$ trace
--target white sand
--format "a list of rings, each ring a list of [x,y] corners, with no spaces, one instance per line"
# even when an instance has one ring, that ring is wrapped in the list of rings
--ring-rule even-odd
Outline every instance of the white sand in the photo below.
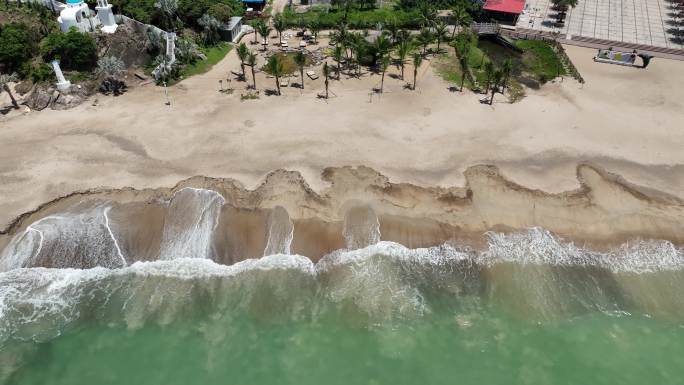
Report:
[[[462,170],[477,163],[495,163],[504,174],[523,185],[555,192],[576,187],[575,166],[579,161],[590,160],[624,176],[634,182],[684,197],[684,62],[655,59],[647,70],[593,63],[593,50],[565,47],[587,83],[583,86],[570,79],[529,92],[527,98],[513,105],[497,101],[493,106],[479,104],[474,93],[449,93],[448,86],[425,65],[420,72],[417,91],[404,90],[402,81],[386,77],[384,95],[369,100],[370,87],[379,83],[379,76],[330,82],[334,97],[327,101],[315,98],[323,88],[323,78],[307,83],[307,92],[285,87],[283,96],[262,96],[260,100],[239,101],[244,83],[232,81],[236,91],[232,96],[217,93],[218,80],[239,67],[234,52],[206,74],[189,79],[170,89],[172,107],[165,106],[162,89],[152,86],[139,87],[118,98],[98,96],[99,106],[88,103],[70,111],[42,111],[20,116],[0,118],[0,229],[15,216],[71,191],[97,187],[147,187],[168,186],[193,175],[236,178],[253,187],[268,171],[279,168],[299,170],[316,189],[321,170],[326,166],[369,165],[397,182],[450,186],[463,184]],[[259,77],[257,87],[274,87],[274,80]],[[407,68],[407,79],[412,77],[412,68]]]

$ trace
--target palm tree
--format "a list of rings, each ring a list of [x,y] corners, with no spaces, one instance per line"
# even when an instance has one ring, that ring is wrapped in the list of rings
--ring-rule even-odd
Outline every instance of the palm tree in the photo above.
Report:
[[[240,61],[242,76],[243,80],[246,80],[245,69],[245,62],[250,54],[250,52],[245,43],[240,43],[236,49],[236,53]]]
[[[448,34],[448,27],[446,23],[442,21],[440,21],[435,24],[435,31],[434,36],[436,37],[437,41],[437,50],[439,53],[440,49],[440,45],[442,40],[446,39],[446,38]]]
[[[493,102],[494,96],[499,87],[500,82],[502,81],[503,75],[503,71],[500,69],[495,69],[492,76],[493,77],[493,81],[491,87],[491,97],[489,102],[490,106]]]
[[[421,54],[417,52],[416,51],[413,55],[414,75],[413,90],[417,89],[416,88],[416,84],[418,68],[421,66],[422,62],[423,59]]]
[[[397,22],[395,18],[388,18],[385,28],[386,33],[390,36],[392,44],[396,44],[399,33],[399,27]]]
[[[389,55],[385,55],[381,57],[380,62],[380,67],[382,74],[381,82],[380,93],[383,93],[384,89],[384,80],[386,71],[390,64],[390,57]]]
[[[277,95],[281,95],[279,79],[282,75],[284,71],[284,67],[282,61],[278,55],[272,55],[268,60],[267,64],[267,68],[269,71],[275,78],[277,89]]]
[[[251,72],[253,81],[253,86],[254,90],[256,90],[256,86],[255,69],[257,62],[257,55],[250,51],[247,57],[247,66],[248,64],[251,68]]]
[[[374,67],[377,63],[378,59],[385,55],[389,51],[391,47],[391,42],[383,35],[379,35],[371,47],[372,60],[372,64]]]
[[[404,70],[407,58],[409,54],[413,48],[411,44],[407,41],[403,41],[398,45],[397,50],[398,59],[401,69],[401,79],[404,80]]]
[[[452,17],[454,21],[454,28],[452,32],[452,38],[456,35],[456,30],[469,25],[472,21],[471,17],[464,6],[460,4],[452,9]]]
[[[276,31],[277,31],[279,39],[279,44],[283,43],[282,42],[282,33],[286,28],[286,24],[283,16],[279,13],[278,13],[273,16],[273,26]]]
[[[437,17],[437,12],[433,6],[426,1],[421,1],[419,5],[420,19],[422,27],[426,27],[433,24]]]
[[[423,48],[423,55],[425,55],[427,51],[427,46],[434,40],[434,36],[431,31],[427,28],[422,28],[418,35],[416,36],[416,40]]]
[[[493,76],[495,72],[494,64],[490,61],[489,61],[485,64],[485,68],[486,80],[485,92],[487,92],[488,91],[491,84],[491,81]]]
[[[504,93],[506,89],[512,70],[512,62],[510,58],[508,58],[503,61],[502,66],[502,70],[501,68],[503,78],[502,81],[502,93]]]
[[[317,39],[319,33],[321,29],[321,23],[316,20],[314,20],[309,23],[309,30],[310,30],[314,40],[314,44],[318,44]]]
[[[306,60],[307,58],[303,51],[301,50],[295,54],[294,59],[295,64],[296,64],[300,71],[301,79],[301,89],[304,89],[304,68],[306,64]]]
[[[341,64],[344,48],[339,44],[334,47],[333,53],[333,57],[337,64],[336,71],[337,79],[340,80]]]
[[[17,82],[18,78],[16,74],[12,73],[13,74],[0,74],[0,89],[7,92],[15,109],[20,109],[19,105],[11,91],[9,87],[9,82]]]
[[[264,43],[267,43],[269,35],[272,29],[272,28],[265,23],[261,22],[256,25],[257,30],[262,37]],[[264,50],[266,50],[266,44],[264,44]]]
[[[461,68],[462,74],[461,82],[459,91],[462,92],[463,90],[465,80],[467,75],[469,71],[469,64],[470,44],[464,44],[461,48],[459,56],[459,63]]]
[[[259,19],[257,19],[257,20],[251,23],[254,33],[254,37],[253,44],[257,44],[258,43],[257,36],[258,31],[260,27],[260,25],[264,24],[263,20]]]
[[[327,62],[324,62],[322,70],[325,80],[324,82],[325,86],[325,98],[328,99],[329,93],[328,95],[329,83],[329,73],[330,71]]]

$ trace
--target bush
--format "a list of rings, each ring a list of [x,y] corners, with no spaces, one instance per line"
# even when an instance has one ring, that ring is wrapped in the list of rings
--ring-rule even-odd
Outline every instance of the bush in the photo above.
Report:
[[[95,41],[90,35],[79,32],[73,28],[66,33],[53,33],[48,35],[41,43],[41,54],[45,62],[56,59],[60,60],[60,64],[63,69],[67,70],[88,71],[93,69],[97,62],[97,49]]]
[[[5,68],[5,72],[12,73],[18,69],[31,58],[35,51],[37,45],[32,41],[31,34],[28,27],[23,24],[6,24],[0,31],[0,62]]]
[[[23,78],[28,79],[35,83],[49,82],[55,79],[54,73],[52,68],[48,65],[44,63],[37,64],[33,64],[26,62],[20,69],[19,73]]]
[[[387,24],[390,19],[396,22],[399,28],[415,29],[420,27],[420,18],[417,10],[394,10],[385,8],[364,11],[360,10],[353,10],[348,13],[346,21],[350,29],[367,29],[374,28],[380,23]],[[301,14],[297,14],[291,11],[287,10],[283,13],[286,24],[291,27],[299,27],[303,24],[308,25],[313,21],[317,21],[322,28],[332,28],[337,26],[344,20],[345,12],[342,10],[331,10],[330,12],[312,11]]]

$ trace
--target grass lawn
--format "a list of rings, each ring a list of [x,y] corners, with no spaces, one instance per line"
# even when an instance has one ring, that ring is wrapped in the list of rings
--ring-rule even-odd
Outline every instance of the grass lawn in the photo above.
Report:
[[[510,91],[509,97],[512,101],[521,99],[524,95],[523,83],[529,87],[536,88],[550,80],[566,74],[558,56],[550,43],[542,41],[517,40],[514,44],[524,52],[521,53],[490,40],[483,39],[472,45],[469,58],[470,71],[474,78],[475,85],[467,77],[464,86],[472,90],[477,90],[487,84],[487,76],[484,69],[487,62],[493,62],[496,67],[500,67],[505,59],[511,59],[513,66],[511,77],[509,81]],[[462,71],[457,59],[452,53],[438,58],[435,63],[436,71],[446,80],[456,86],[460,86]]]
[[[216,64],[224,58],[232,48],[231,44],[224,42],[222,42],[215,46],[207,48],[202,47],[201,50],[206,56],[206,60],[199,60],[192,64],[184,66],[180,73],[179,79],[183,79],[195,75],[204,73],[208,71]]]
[[[294,60],[296,53],[292,52],[288,53],[284,53],[276,53],[275,56],[279,57],[283,65],[283,74],[286,75],[297,73],[299,73],[299,68]],[[308,53],[306,56],[306,66],[310,66],[313,62],[311,57]],[[266,64],[262,69],[265,72],[271,74]]]

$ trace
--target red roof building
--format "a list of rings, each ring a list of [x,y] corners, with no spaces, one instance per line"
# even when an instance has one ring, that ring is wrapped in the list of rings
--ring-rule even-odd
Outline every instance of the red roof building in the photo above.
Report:
[[[483,8],[485,10],[493,12],[498,12],[518,15],[522,13],[525,5],[525,0],[487,0]]]

